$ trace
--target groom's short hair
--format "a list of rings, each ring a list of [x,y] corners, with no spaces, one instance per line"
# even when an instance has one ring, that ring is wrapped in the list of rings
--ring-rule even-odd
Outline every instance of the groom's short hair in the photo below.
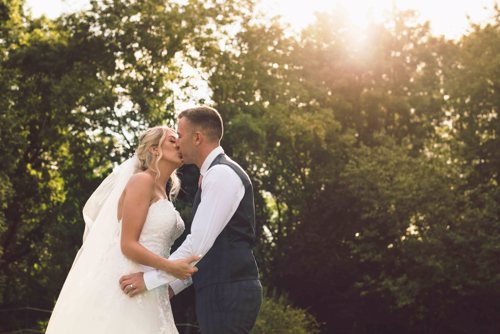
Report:
[[[214,140],[221,140],[223,135],[223,122],[221,117],[219,113],[216,109],[206,106],[201,106],[184,110],[178,115],[178,119],[184,118],[188,119],[190,123],[196,127],[199,127],[203,129],[204,134]]]

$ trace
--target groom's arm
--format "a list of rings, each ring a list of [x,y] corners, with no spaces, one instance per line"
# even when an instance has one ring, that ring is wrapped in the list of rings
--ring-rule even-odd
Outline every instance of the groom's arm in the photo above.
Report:
[[[242,181],[238,176],[229,166],[223,165],[218,165],[209,169],[203,178],[201,200],[193,220],[191,227],[191,232],[182,244],[169,258],[172,260],[185,258],[195,254],[203,256],[209,251],[216,239],[225,227],[236,211],[244,195],[245,191]],[[162,271],[157,270],[153,270],[144,273],[144,280],[146,288],[150,290],[169,282],[168,274]],[[178,280],[170,284],[176,295],[191,284],[191,280]]]

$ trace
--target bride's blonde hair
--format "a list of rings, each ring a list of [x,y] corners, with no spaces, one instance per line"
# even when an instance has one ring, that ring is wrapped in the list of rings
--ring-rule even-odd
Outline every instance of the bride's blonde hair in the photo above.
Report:
[[[162,157],[162,150],[159,150],[160,154],[157,156],[154,155],[148,150],[152,147],[161,147],[161,146],[166,138],[169,131],[171,131],[175,133],[174,130],[166,126],[156,126],[145,131],[140,137],[138,146],[135,153],[140,162],[140,169],[144,171],[150,168],[156,173],[156,179],[160,178],[160,171],[158,165],[159,162]],[[176,173],[176,169],[170,176],[171,186],[169,194],[170,199],[173,200],[177,197],[180,189],[180,180]]]

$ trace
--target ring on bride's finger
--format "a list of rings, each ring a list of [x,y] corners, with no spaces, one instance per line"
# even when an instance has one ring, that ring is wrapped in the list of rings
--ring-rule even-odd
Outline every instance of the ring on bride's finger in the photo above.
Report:
[[[130,284],[131,288],[134,289],[136,287],[132,284]]]

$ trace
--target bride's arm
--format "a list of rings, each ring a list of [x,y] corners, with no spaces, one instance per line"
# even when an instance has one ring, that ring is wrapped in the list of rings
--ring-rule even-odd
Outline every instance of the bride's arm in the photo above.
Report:
[[[149,208],[151,199],[153,196],[154,178],[150,175],[146,173],[138,173],[130,179],[125,189],[124,194],[122,212],[121,250],[124,255],[135,262],[167,272],[178,278],[184,279],[191,276],[197,269],[189,264],[199,258],[195,257],[179,260],[169,260],[151,252],[139,243],[139,239]]]

